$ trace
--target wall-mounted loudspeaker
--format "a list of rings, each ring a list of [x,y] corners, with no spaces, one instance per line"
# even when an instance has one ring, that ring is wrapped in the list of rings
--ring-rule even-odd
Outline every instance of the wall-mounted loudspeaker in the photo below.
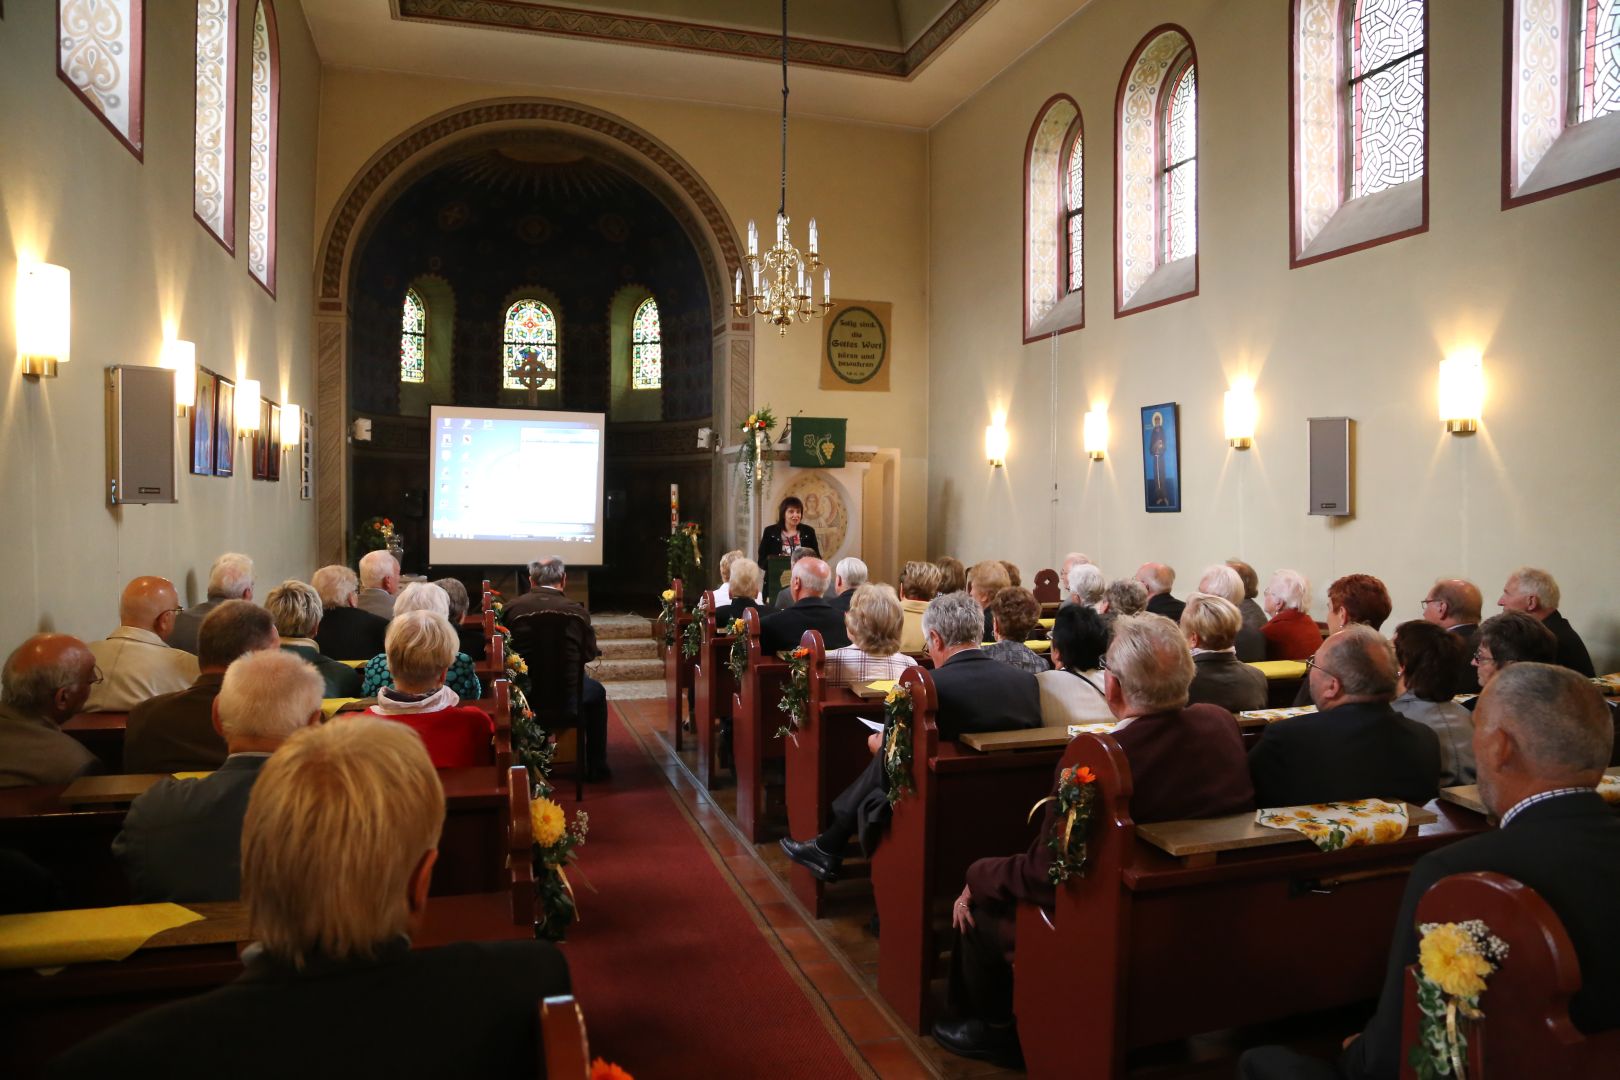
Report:
[[[107,416],[108,496],[110,505],[176,502],[175,372],[170,369],[146,366],[113,366],[106,369]]]
[[[1351,516],[1353,429],[1353,421],[1347,417],[1308,417],[1309,435],[1309,514],[1321,516]]]

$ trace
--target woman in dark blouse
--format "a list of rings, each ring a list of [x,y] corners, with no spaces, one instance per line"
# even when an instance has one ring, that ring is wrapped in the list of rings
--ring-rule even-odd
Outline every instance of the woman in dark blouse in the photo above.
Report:
[[[814,529],[803,522],[804,506],[800,499],[789,495],[780,503],[778,522],[765,528],[760,542],[757,562],[762,570],[768,570],[768,559],[778,556],[790,556],[795,547],[811,548],[821,555]]]

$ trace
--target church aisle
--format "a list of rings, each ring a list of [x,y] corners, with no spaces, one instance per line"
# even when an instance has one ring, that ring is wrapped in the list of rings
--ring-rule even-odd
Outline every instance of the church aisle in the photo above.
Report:
[[[632,701],[610,704],[611,784],[590,786],[583,807],[591,817],[591,838],[572,877],[582,916],[564,947],[589,1029],[592,1054],[618,1063],[640,1080],[691,1077],[914,1077],[929,1076],[883,1013],[801,924],[765,871],[711,803],[701,799],[648,725],[663,703]],[[572,783],[562,783],[557,795],[571,795]]]

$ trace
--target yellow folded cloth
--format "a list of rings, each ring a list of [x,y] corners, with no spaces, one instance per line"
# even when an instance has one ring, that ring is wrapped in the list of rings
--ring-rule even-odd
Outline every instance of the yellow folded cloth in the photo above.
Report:
[[[897,684],[897,680],[879,680],[867,684],[869,689],[886,694],[894,688]]]
[[[1292,717],[1314,713],[1318,710],[1314,705],[1245,711],[1239,714],[1243,717],[1271,722]]]
[[[1620,804],[1620,775],[1604,775],[1597,788],[1598,793],[1611,805]]]
[[[1250,665],[1258,669],[1270,680],[1301,678],[1306,674],[1306,669],[1303,661],[1285,661],[1269,661],[1251,662]]]
[[[353,668],[360,668],[370,661],[364,659],[358,660],[342,660],[338,661]]]
[[[1038,620],[1038,625],[1043,628],[1049,630],[1055,628],[1055,618],[1043,618]]]
[[[1090,724],[1067,724],[1067,734],[1071,739],[1083,733],[1107,733],[1112,731],[1116,725],[1112,723],[1094,723]]]
[[[208,777],[213,775],[212,771],[188,771],[186,772],[176,772],[171,774],[173,778],[181,780],[196,780]]]
[[[1256,822],[1262,826],[1298,831],[1324,851],[1397,841],[1407,833],[1408,818],[1405,804],[1372,799],[1257,810]]]
[[[1036,653],[1044,653],[1050,650],[1050,640],[1024,641],[1027,648]]]
[[[322,698],[322,705],[323,718],[330,719],[343,705],[362,699],[350,697],[340,698]]]
[[[151,904],[0,916],[0,969],[65,966],[69,964],[124,959],[158,933],[201,920],[203,916],[175,903]]]

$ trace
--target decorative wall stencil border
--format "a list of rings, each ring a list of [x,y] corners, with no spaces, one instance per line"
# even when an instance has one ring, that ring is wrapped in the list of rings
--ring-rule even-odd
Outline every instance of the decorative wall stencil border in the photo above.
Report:
[[[399,21],[470,25],[493,30],[585,38],[638,46],[706,53],[775,63],[780,60],[779,36],[769,32],[715,26],[694,22],[582,10],[553,4],[509,2],[501,0],[393,0],[393,17]],[[791,36],[788,45],[788,62],[875,76],[904,79],[914,76],[936,53],[996,0],[955,0],[905,51]]]

